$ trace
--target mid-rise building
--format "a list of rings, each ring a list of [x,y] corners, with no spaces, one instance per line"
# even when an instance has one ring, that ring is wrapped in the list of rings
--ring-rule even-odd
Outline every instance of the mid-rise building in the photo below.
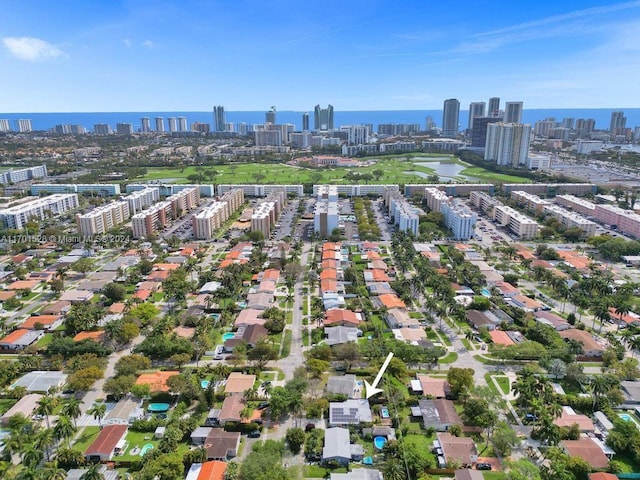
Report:
[[[339,222],[339,210],[337,202],[326,199],[318,199],[314,208],[314,232],[320,235],[321,237],[326,238],[332,233],[334,229],[338,228]]]
[[[191,124],[191,131],[196,132],[198,132],[208,134],[210,131],[210,124],[207,123],[195,122]]]
[[[149,133],[151,132],[150,119],[149,117],[142,117],[141,120],[141,132],[144,133]]]
[[[442,210],[442,205],[450,200],[449,196],[443,191],[437,188],[433,187],[429,187],[424,189],[424,197],[426,204],[430,211],[432,211],[440,213]]]
[[[320,105],[316,105],[314,109],[314,130],[334,130],[334,113],[332,105],[328,105],[327,108],[321,108]]]
[[[155,117],[155,129],[157,133],[164,133],[165,131],[164,121],[163,117]]]
[[[31,119],[20,119],[17,121],[18,127],[18,131],[21,133],[26,133],[31,132],[33,131]]]
[[[570,194],[578,196],[583,196],[589,194],[595,195],[597,192],[597,185],[590,183],[572,183],[546,184],[538,183],[536,184],[503,184],[503,191],[505,195],[509,195],[513,190],[519,190],[538,195],[542,197],[554,197],[560,194]]]
[[[261,231],[265,238],[269,238],[271,230],[275,225],[279,219],[287,199],[287,195],[285,189],[279,186],[270,186],[274,187],[261,203],[258,204],[251,218],[251,231]]]
[[[43,220],[50,218],[54,218],[74,209],[78,208],[79,204],[77,194],[57,194],[44,197],[35,197],[31,200],[12,207],[0,209],[0,221],[6,228],[22,230],[32,218]]]
[[[566,228],[578,228],[584,232],[584,236],[587,237],[592,236],[596,234],[597,226],[595,223],[585,218],[581,215],[575,212],[571,212],[557,205],[547,205],[543,208],[543,212],[547,215],[551,216],[559,220],[562,225]]]
[[[282,131],[278,129],[279,130],[260,130],[254,132],[256,146],[279,146],[283,145]]]
[[[199,199],[199,192],[197,188],[192,187],[183,190],[170,196],[166,200],[156,203],[149,208],[133,215],[132,218],[132,229],[134,238],[143,238],[153,234],[161,230],[165,227],[173,220],[179,219],[193,209],[197,207]],[[144,190],[139,192],[134,193],[144,192]]]
[[[470,200],[473,206],[478,209],[487,214],[490,218],[494,219],[494,211],[495,207],[503,205],[500,201],[491,196],[485,192],[481,191],[472,191],[470,195]]]
[[[531,133],[531,129],[530,125],[506,123],[489,123],[487,131],[487,137],[484,158],[485,160],[494,161],[499,165],[503,165],[517,167],[527,164],[527,157],[529,149]]]
[[[340,130],[347,133],[347,141],[349,145],[364,145],[369,143],[370,127],[367,125],[350,125],[346,126],[341,126]]]
[[[468,240],[474,236],[474,231],[477,220],[477,215],[461,204],[456,203],[453,201],[443,202],[441,208],[441,212],[444,216],[445,225],[452,231],[453,238],[456,240]]]
[[[593,202],[583,199],[577,197],[573,195],[556,195],[556,202],[557,204],[568,208],[588,217],[594,217],[596,214],[596,206]]]
[[[396,228],[402,231],[410,232],[417,237],[419,233],[419,214],[417,209],[406,200],[396,187],[390,187],[385,189],[383,197],[385,205],[387,206],[389,216],[395,224]]]
[[[307,130],[296,133],[291,133],[290,138],[290,142],[292,147],[299,148],[310,148],[311,144],[312,133]]]
[[[485,106],[486,106],[485,102],[472,102],[469,107],[469,111],[468,128],[471,131],[474,127],[474,120],[477,118],[485,117]]]
[[[62,193],[77,193],[81,194],[87,192],[93,195],[103,197],[120,195],[120,184],[31,184],[31,194],[36,196],[45,193],[49,194]]]
[[[442,134],[443,137],[451,138],[455,138],[457,135],[459,127],[459,114],[460,102],[456,99],[448,99],[444,101],[443,115]]]
[[[124,197],[123,200],[128,202],[131,215],[141,212],[152,205],[159,200],[160,196],[159,189],[156,187],[150,187],[146,186],[144,189],[132,192],[132,193]]]
[[[94,134],[97,135],[107,135],[111,134],[111,130],[108,124],[94,124]]]
[[[516,201],[516,205],[521,206],[527,210],[536,214],[536,215],[542,213],[544,208],[551,204],[547,200],[541,199],[538,195],[532,194],[522,191],[512,191],[510,196],[512,200]]]
[[[290,185],[282,184],[284,185],[258,184],[222,184],[217,186],[218,195],[222,195],[231,190],[236,189],[242,189],[244,196],[257,197],[265,197],[270,195],[276,191],[284,190],[285,195],[290,193],[298,196],[302,196],[304,192],[303,185],[300,184],[296,185]]]
[[[130,123],[117,123],[116,126],[116,133],[119,135],[129,135],[133,134],[133,125]]]
[[[536,221],[512,208],[501,204],[494,206],[494,216],[493,220],[499,225],[504,227],[508,227],[510,231],[522,239],[529,239],[534,238],[537,234],[540,226]]]
[[[505,123],[522,124],[523,102],[506,102],[505,104],[504,119]]]
[[[215,232],[226,222],[233,213],[241,207],[244,201],[244,195],[242,189],[235,189],[226,193],[203,210],[192,216],[192,223],[194,238],[199,239],[208,240],[214,237]]]
[[[127,201],[117,201],[96,208],[90,212],[76,215],[76,220],[78,228],[80,234],[86,236],[93,236],[106,233],[116,226],[125,222],[130,218],[129,205]]]
[[[13,184],[29,180],[33,180],[46,177],[47,175],[47,170],[46,165],[40,165],[38,166],[30,167],[5,171],[0,173],[0,184],[4,185]]]

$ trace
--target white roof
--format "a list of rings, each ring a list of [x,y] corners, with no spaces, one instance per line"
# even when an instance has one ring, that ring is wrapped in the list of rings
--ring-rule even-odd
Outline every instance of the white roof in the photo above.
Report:
[[[66,381],[67,375],[60,371],[33,371],[26,374],[13,384],[12,388],[23,386],[30,392],[47,392],[52,387],[59,387]]]

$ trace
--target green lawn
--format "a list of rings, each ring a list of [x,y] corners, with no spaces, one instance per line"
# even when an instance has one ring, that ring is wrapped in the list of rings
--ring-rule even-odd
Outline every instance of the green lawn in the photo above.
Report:
[[[508,377],[504,376],[496,376],[494,377],[500,388],[505,395],[509,393],[511,389],[510,385],[510,381]]]
[[[87,426],[82,429],[72,445],[74,449],[84,452],[89,445],[95,440],[98,435],[100,431],[100,426]]]
[[[12,399],[0,399],[0,415],[2,415],[8,411],[17,401],[18,400]]]
[[[311,464],[313,465],[305,465],[304,478],[327,478],[327,473],[347,473],[347,468],[330,469],[322,467],[319,465]]]
[[[449,352],[447,355],[438,359],[438,363],[441,364],[450,364],[455,362],[458,358],[458,353],[456,352]]]
[[[213,167],[204,167],[203,172],[213,169],[218,173],[213,181],[204,179],[203,182],[240,184],[255,183],[259,180],[262,184],[285,184],[318,183],[349,184],[353,182],[344,178],[351,169],[345,168],[325,168],[317,169],[293,167],[287,165],[271,163],[242,163],[230,165],[217,165]],[[357,172],[361,174],[380,169],[384,170],[384,176],[378,180],[372,180],[371,183],[397,184],[422,183],[424,179],[420,174],[435,174],[435,170],[423,164],[429,161],[429,154],[416,153],[412,155],[387,156],[364,159],[375,161],[373,165],[357,168]],[[139,180],[165,180],[170,179],[178,183],[188,183],[187,176],[199,173],[195,167],[173,168],[154,167],[148,169],[147,174]],[[520,177],[493,173],[480,167],[471,166],[462,170],[461,175],[471,176],[481,181],[494,182],[525,183],[530,180]],[[435,161],[448,157],[444,162],[465,166],[469,165],[454,157],[443,154],[434,155]]]

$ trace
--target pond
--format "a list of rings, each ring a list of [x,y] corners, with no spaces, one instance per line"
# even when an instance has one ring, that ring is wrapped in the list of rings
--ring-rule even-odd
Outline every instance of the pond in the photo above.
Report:
[[[475,178],[461,174],[462,171],[469,167],[455,162],[447,161],[430,161],[428,162],[414,162],[414,165],[428,168],[434,170],[437,175],[442,179],[453,180],[461,179],[470,180],[475,180]],[[412,173],[417,174],[417,171]]]

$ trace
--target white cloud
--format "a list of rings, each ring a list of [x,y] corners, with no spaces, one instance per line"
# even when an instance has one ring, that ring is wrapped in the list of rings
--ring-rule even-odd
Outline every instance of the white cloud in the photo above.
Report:
[[[37,61],[60,57],[66,55],[63,51],[51,44],[43,40],[31,37],[4,37],[2,42],[6,49],[14,56],[20,59],[30,61]]]
[[[146,40],[142,43],[142,47],[143,46],[150,49],[154,47],[156,45],[150,40]]]
[[[127,47],[131,47],[131,40],[124,38],[126,39],[122,39],[123,44]]]

